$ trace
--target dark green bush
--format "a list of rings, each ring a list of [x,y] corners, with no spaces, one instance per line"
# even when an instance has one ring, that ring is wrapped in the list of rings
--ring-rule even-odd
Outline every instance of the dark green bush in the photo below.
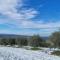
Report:
[[[60,56],[60,51],[55,51],[50,54],[55,55]]]

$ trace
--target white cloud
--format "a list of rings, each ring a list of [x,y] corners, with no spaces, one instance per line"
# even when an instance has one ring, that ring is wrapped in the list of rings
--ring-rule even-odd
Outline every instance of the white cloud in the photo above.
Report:
[[[23,5],[23,0],[0,0],[0,13],[1,13],[10,17],[11,18],[19,20],[23,20],[33,18],[37,12],[38,11],[36,11],[33,9],[26,10],[24,11],[25,10],[20,10],[20,13],[17,13],[17,9],[15,9],[19,6],[21,9]],[[19,1],[19,5],[18,3]]]
[[[17,0],[0,0],[0,13],[6,14],[7,13],[11,11],[12,12],[14,10],[16,9],[14,9],[16,4]]]
[[[0,13],[7,16],[8,17],[10,18],[8,19],[4,19],[4,20],[3,22],[1,18],[0,20],[1,22],[0,23],[4,23],[13,24],[17,26],[18,24],[20,27],[21,24],[20,23],[24,23],[26,19],[27,20],[30,20],[30,19],[35,17],[37,15],[37,11],[35,9],[31,8],[27,10],[19,10],[20,12],[19,13],[16,11],[19,11],[15,8],[19,6],[21,9],[23,5],[23,0],[0,0]],[[19,1],[19,5],[18,3]],[[30,21],[26,21],[28,22]],[[13,22],[12,23],[12,21],[13,21]],[[23,24],[23,25],[24,25],[25,24]]]
[[[60,21],[54,22],[49,22],[51,23],[47,22],[49,23],[44,23],[44,21],[40,21],[36,22],[29,20],[30,21],[24,20],[26,21],[16,22],[19,24],[16,24],[20,29],[21,27],[22,26],[22,28],[31,28],[42,29],[40,28],[45,29],[52,29],[59,28],[60,26]],[[20,24],[21,26],[19,26]]]
[[[11,28],[15,27],[14,28],[20,29],[18,28],[33,28],[40,29],[43,28],[41,29],[51,28],[52,30],[48,30],[48,29],[43,31],[47,32],[45,31],[50,32],[48,31],[52,32],[50,31],[56,31],[54,30],[53,29],[53,28],[60,27],[60,21],[56,22],[49,22],[51,23],[47,22],[49,23],[44,23],[44,21],[38,21],[36,22],[32,21],[32,17],[33,18],[38,14],[38,10],[37,12],[34,8],[31,8],[27,10],[19,10],[19,13],[17,12],[18,10],[15,8],[19,6],[18,5],[19,5],[20,9],[21,7],[22,9],[23,3],[24,5],[23,0],[6,0],[0,0],[0,13],[7,16],[8,17],[10,18],[8,19],[3,19],[5,20],[0,19],[0,24],[6,24],[10,26]],[[21,3],[19,4],[18,3],[18,1]],[[15,26],[12,27],[13,24]],[[12,25],[10,25],[10,24],[11,24]],[[35,33],[35,32],[34,31],[34,33]]]

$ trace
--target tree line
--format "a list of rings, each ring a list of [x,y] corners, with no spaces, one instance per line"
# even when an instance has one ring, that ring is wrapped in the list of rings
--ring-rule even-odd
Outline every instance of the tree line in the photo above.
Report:
[[[12,45],[10,46],[14,45],[23,46],[27,46],[40,47],[56,47],[60,48],[60,32],[58,31],[59,32],[55,32],[50,35],[52,36],[49,36],[48,40],[44,40],[40,35],[34,35],[29,37],[25,37],[21,38],[22,37],[18,38],[0,38],[0,45]]]
[[[43,46],[43,44],[44,40],[38,35],[32,35],[34,36],[26,37],[14,38],[0,38],[0,45],[13,45],[26,46],[35,46],[33,47]]]

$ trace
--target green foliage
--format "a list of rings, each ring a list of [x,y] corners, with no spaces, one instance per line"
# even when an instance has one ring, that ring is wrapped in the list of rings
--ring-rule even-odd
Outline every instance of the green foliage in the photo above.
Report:
[[[25,39],[21,39],[20,43],[22,46],[26,46],[27,44],[27,40]]]
[[[55,55],[60,56],[60,51],[55,51],[50,54]]]
[[[16,40],[16,44],[20,46],[27,46],[28,44],[27,38],[19,38]]]
[[[43,39],[42,41],[42,38],[38,35],[34,35],[28,38],[25,37],[21,38],[23,37],[18,38],[20,37],[16,38],[4,38],[0,39],[0,44],[3,45],[19,45],[21,48],[21,46],[25,46],[29,45],[35,47],[43,46],[42,47],[48,46],[48,43],[47,45]]]
[[[2,45],[8,45],[8,40],[4,38],[0,41],[1,46]]]
[[[43,41],[42,38],[38,35],[33,35],[31,38],[30,45],[34,47],[37,47],[41,45],[39,44]]]
[[[49,39],[53,46],[54,47],[60,47],[60,32],[54,32],[50,37]]]
[[[15,45],[16,41],[15,43],[15,39],[12,38],[11,40],[10,38],[8,44],[11,45]]]
[[[42,47],[50,47],[52,45],[49,43],[43,42],[39,45]]]

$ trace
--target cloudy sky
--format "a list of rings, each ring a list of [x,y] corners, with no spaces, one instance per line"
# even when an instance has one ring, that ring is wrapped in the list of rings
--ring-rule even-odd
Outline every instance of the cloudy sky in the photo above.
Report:
[[[48,36],[55,31],[58,31],[60,26],[60,0],[0,0],[0,33],[3,34],[16,34],[25,35],[29,35],[38,34],[42,36]]]

